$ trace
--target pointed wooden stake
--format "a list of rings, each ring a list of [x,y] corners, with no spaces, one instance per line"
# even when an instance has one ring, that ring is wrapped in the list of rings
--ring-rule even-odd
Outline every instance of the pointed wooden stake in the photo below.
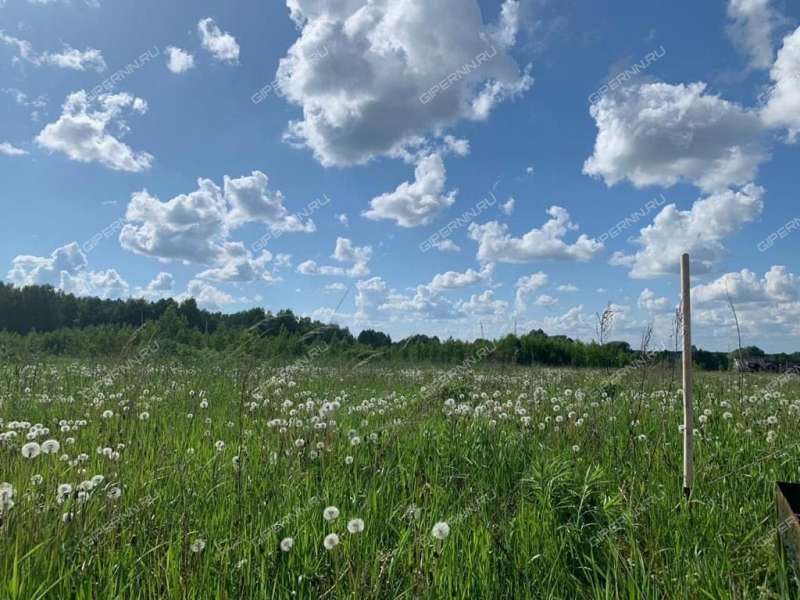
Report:
[[[683,332],[683,353],[682,357],[683,375],[684,424],[683,441],[683,484],[685,497],[690,498],[694,477],[693,454],[693,405],[691,315],[690,278],[690,258],[688,254],[683,254],[681,258],[682,304]]]

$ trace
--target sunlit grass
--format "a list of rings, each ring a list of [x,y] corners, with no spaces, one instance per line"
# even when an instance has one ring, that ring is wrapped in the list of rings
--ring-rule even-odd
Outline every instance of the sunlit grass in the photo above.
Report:
[[[681,497],[680,395],[668,372],[612,378],[607,372],[480,369],[448,378],[430,371],[390,369],[235,369],[213,364],[184,368],[135,364],[95,367],[83,363],[0,369],[0,480],[12,486],[0,528],[2,598],[339,598],[445,598],[788,597],[775,545],[774,482],[800,479],[799,429],[800,386],[793,378],[750,377],[741,389],[737,377],[707,374],[697,379],[698,435],[696,439],[696,490],[690,510]],[[61,446],[57,453],[24,458],[21,446],[53,439]],[[363,519],[363,531],[351,533],[348,522]],[[336,506],[339,516],[326,521],[323,510]],[[60,500],[57,491],[60,484],[73,486]],[[332,533],[339,539],[329,550],[324,541]],[[93,487],[83,484],[99,474],[104,479]]]

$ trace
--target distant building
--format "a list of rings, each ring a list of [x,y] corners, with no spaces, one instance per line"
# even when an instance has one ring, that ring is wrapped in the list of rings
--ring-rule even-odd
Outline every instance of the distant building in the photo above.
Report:
[[[748,372],[762,372],[781,373],[788,372],[800,374],[800,365],[779,364],[764,358],[754,358],[742,359],[736,358],[734,361],[735,370],[741,373]]]

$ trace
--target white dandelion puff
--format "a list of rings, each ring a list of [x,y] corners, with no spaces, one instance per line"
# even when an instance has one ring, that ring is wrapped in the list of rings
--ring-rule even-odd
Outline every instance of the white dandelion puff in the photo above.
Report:
[[[10,483],[4,482],[0,484],[0,501],[4,501],[13,499],[15,492],[14,487]]]
[[[365,525],[363,520],[359,518],[354,518],[348,522],[347,527],[348,531],[352,534],[357,534],[363,532]]]
[[[324,539],[323,543],[326,550],[332,550],[338,546],[340,542],[339,535],[332,533],[327,535]]]
[[[60,449],[60,445],[58,441],[54,439],[50,439],[45,441],[41,444],[41,451],[46,454],[54,454],[58,453]]]
[[[23,457],[30,459],[36,458],[41,452],[41,448],[39,444],[35,442],[29,442],[22,446],[21,452]]]
[[[340,513],[339,509],[334,506],[329,506],[324,509],[323,514],[324,519],[329,522],[334,520],[338,518]]]
[[[435,524],[432,529],[431,533],[433,537],[437,539],[442,540],[446,539],[450,534],[450,528],[448,523],[442,521]]]
[[[281,540],[280,545],[280,550],[285,553],[290,551],[294,544],[294,538],[288,537]]]

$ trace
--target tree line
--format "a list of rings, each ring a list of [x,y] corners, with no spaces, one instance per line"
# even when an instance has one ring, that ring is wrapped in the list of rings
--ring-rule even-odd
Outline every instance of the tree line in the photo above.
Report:
[[[289,361],[313,354],[316,361],[346,359],[366,362],[457,363],[466,360],[487,343],[491,343],[493,350],[486,358],[487,362],[505,364],[620,368],[634,362],[640,354],[625,342],[587,343],[564,336],[550,336],[540,329],[520,335],[508,335],[498,340],[478,340],[468,342],[451,338],[443,340],[436,336],[418,335],[395,341],[385,332],[367,329],[354,336],[347,328],[298,316],[288,309],[273,313],[256,308],[229,314],[200,309],[194,299],[178,301],[171,298],[152,301],[141,299],[112,300],[68,294],[49,286],[17,287],[0,282],[0,358],[27,360],[41,356],[90,357],[116,357],[156,340],[157,352],[171,358],[201,354],[243,354]],[[695,350],[694,358],[699,367],[710,370],[725,370],[731,368],[732,358],[729,354]],[[654,354],[656,360],[674,361],[678,355],[664,350]],[[782,356],[788,362],[800,362],[800,353]],[[764,356],[759,348],[747,348],[748,355]]]

